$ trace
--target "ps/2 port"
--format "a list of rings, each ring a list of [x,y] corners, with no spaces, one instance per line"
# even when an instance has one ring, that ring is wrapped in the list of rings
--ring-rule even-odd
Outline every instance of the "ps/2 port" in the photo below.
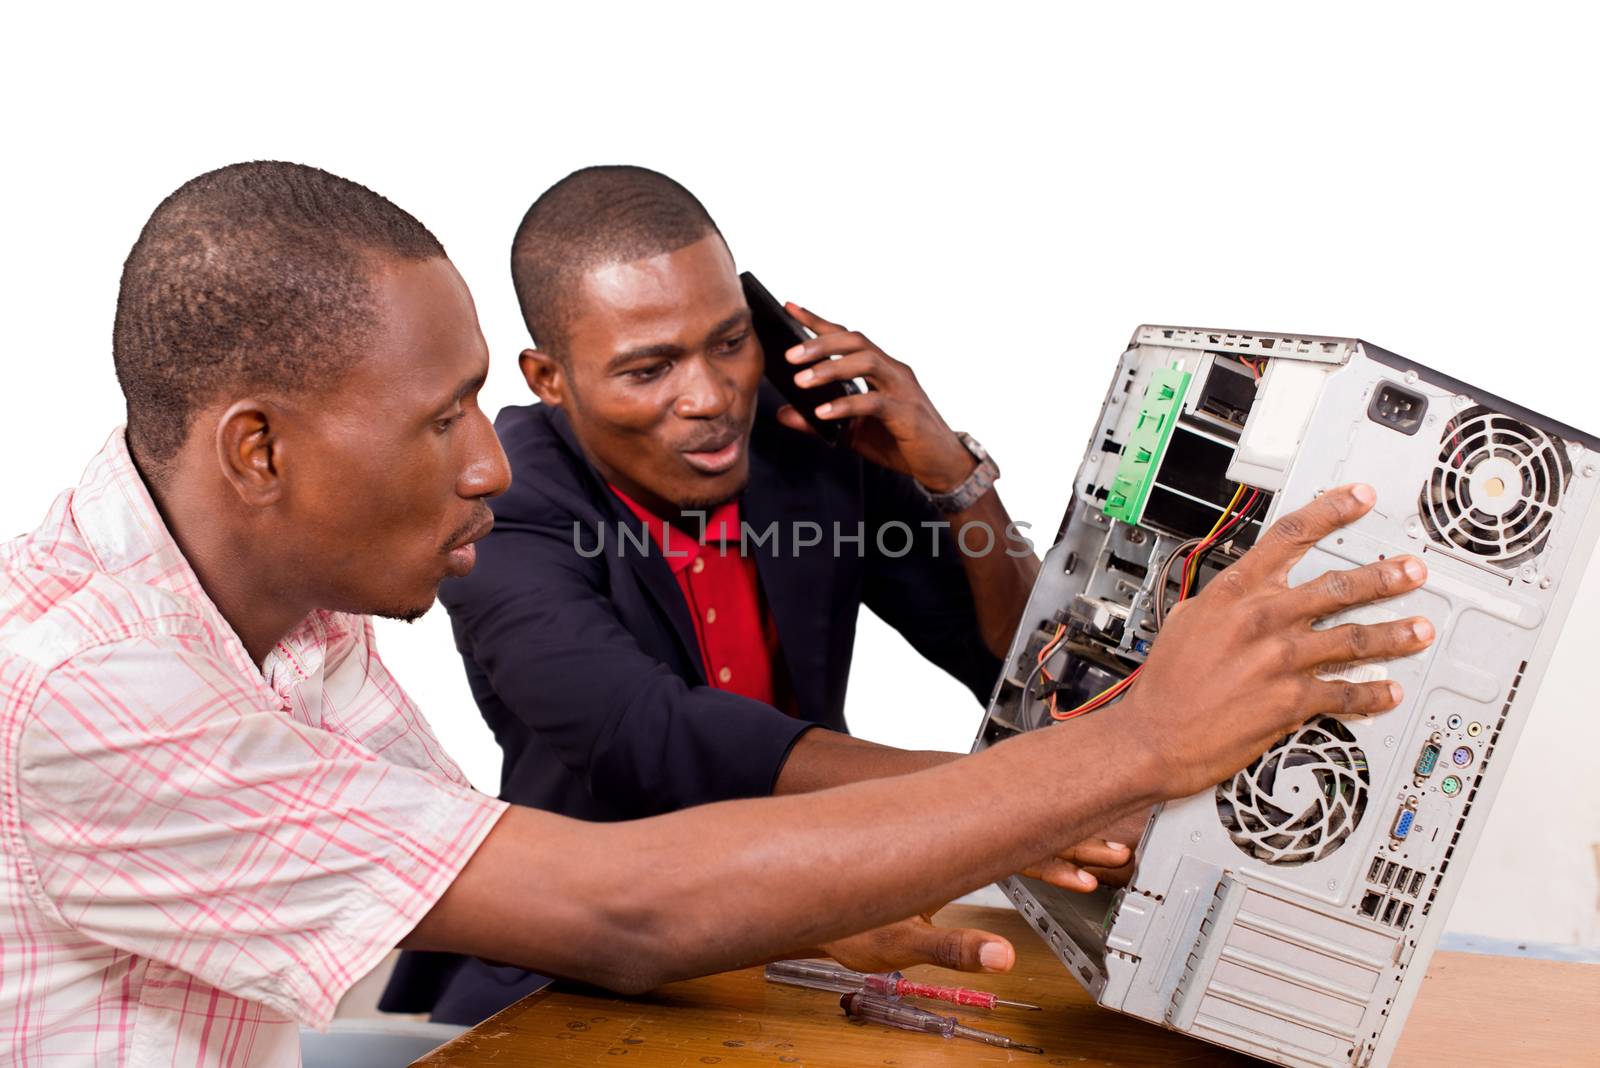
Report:
[[[1460,778],[1454,775],[1448,775],[1442,781],[1440,787],[1442,792],[1447,796],[1453,796],[1458,795],[1462,787],[1462,782]]]
[[[1454,764],[1458,766],[1465,766],[1471,763],[1474,757],[1473,749],[1465,746],[1460,746],[1455,749],[1451,755],[1451,759]]]

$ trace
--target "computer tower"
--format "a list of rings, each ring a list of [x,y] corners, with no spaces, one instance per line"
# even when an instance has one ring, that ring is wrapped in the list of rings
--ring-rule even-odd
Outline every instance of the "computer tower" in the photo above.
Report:
[[[1390,1059],[1599,533],[1600,440],[1358,339],[1142,326],[1118,361],[1054,547],[1048,552],[974,747],[981,749],[1024,731],[1049,727],[1106,698],[1145,658],[1171,605],[1237,558],[1272,521],[1330,487],[1360,480],[1377,488],[1376,508],[1315,547],[1291,573],[1290,583],[1410,552],[1430,567],[1422,590],[1330,619],[1328,624],[1428,616],[1439,635],[1425,653],[1392,662],[1329,666],[1328,674],[1364,679],[1394,677],[1406,690],[1400,707],[1373,718],[1314,717],[1237,775],[1203,793],[1157,807],[1145,829],[1129,886],[1076,895],[1018,875],[1001,887],[1099,1004],[1284,1066],[1382,1068]]]

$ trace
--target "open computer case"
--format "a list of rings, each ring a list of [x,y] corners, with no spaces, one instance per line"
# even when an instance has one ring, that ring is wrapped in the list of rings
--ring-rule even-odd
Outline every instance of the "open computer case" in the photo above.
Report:
[[[1400,553],[1418,554],[1430,568],[1424,589],[1328,621],[1429,617],[1439,634],[1429,651],[1403,660],[1329,669],[1352,678],[1394,677],[1406,689],[1402,706],[1372,719],[1315,717],[1215,789],[1158,807],[1146,826],[1129,886],[1075,895],[1019,875],[1001,887],[1100,1005],[1283,1065],[1376,1068],[1388,1064],[1599,533],[1600,440],[1357,339],[1142,326],[1118,362],[1055,545],[1048,553],[974,747],[980,749],[1090,706],[1138,668],[1190,573],[1195,590],[1244,551],[1272,520],[1333,486],[1360,480],[1377,488],[1375,510],[1314,548],[1290,575],[1291,584]]]

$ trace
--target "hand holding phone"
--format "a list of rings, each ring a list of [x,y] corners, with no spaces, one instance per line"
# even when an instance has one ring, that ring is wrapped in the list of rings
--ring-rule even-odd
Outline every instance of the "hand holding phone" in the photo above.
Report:
[[[808,389],[795,383],[795,375],[806,369],[786,361],[785,352],[809,339],[811,335],[765,288],[748,270],[740,275],[756,333],[764,352],[766,376],[816,433],[831,444],[838,445],[847,434],[853,420],[824,420],[815,416],[815,409],[822,404],[860,393],[860,389],[851,381],[829,382]]]

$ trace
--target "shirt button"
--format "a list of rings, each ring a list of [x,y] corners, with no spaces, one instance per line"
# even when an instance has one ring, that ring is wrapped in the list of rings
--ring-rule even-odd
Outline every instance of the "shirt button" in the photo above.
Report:
[[[724,667],[719,670],[718,677],[719,681],[723,683],[728,683],[731,678],[731,671],[728,667]]]
[[[703,558],[697,556],[691,566],[691,571],[696,574],[703,572],[705,565]]]
[[[715,608],[709,608],[706,612],[705,616],[707,624],[716,622],[717,614]]]

